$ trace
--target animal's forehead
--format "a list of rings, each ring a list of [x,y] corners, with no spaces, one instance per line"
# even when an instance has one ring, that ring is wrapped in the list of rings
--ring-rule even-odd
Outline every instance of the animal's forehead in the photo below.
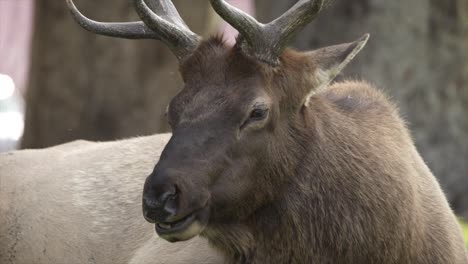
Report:
[[[206,120],[212,120],[218,118],[228,119],[235,116],[241,109],[249,108],[252,103],[258,96],[262,94],[260,84],[257,80],[251,78],[235,82],[227,80],[226,83],[221,84],[219,83],[215,84],[207,82],[199,88],[187,87],[184,89],[190,90],[180,100],[184,102],[181,113],[180,123],[189,123],[200,122]]]
[[[240,108],[248,107],[255,98],[259,94],[262,87],[263,78],[256,62],[245,57],[234,49],[226,46],[218,39],[213,39],[202,44],[191,58],[182,65],[181,72],[184,78],[185,86],[182,92],[173,100],[172,104],[177,105],[179,110],[180,118],[180,122],[197,122],[210,119],[218,115],[224,115],[225,118]]]
[[[212,38],[201,43],[191,57],[181,65],[181,73],[186,82],[199,83],[208,83],[220,85],[222,83],[228,81],[236,81],[260,73],[259,68],[259,64],[255,60],[248,58],[239,51],[236,47],[232,47],[225,45],[222,39],[218,38]]]

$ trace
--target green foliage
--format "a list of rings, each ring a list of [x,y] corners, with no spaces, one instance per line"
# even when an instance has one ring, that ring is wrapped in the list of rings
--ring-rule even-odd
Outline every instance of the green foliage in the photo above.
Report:
[[[465,242],[466,247],[468,248],[468,223],[464,221],[461,219],[460,218],[460,222],[463,230]]]

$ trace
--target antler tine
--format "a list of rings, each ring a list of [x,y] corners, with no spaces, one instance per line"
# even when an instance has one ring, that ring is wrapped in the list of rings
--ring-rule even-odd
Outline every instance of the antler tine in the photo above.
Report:
[[[144,0],[135,0],[136,11],[144,23],[159,35],[161,40],[165,42],[179,59],[179,60],[183,60],[190,55],[199,43],[199,36],[192,32],[188,28],[181,18],[170,0],[163,0],[159,2],[152,1],[150,2],[151,8],[146,4]]]
[[[252,46],[254,46],[258,39],[257,36],[260,36],[262,34],[262,30],[265,25],[259,22],[248,14],[237,8],[229,4],[224,0],[210,0],[212,6],[217,13],[227,22],[232,26],[237,29],[243,38]]]
[[[180,61],[190,56],[200,41],[198,36],[189,29],[178,13],[171,1],[167,0],[162,0],[159,2],[155,0],[147,0],[150,6],[149,8],[143,0],[134,0],[136,9],[138,14],[143,21],[120,23],[105,23],[92,20],[86,17],[77,9],[72,0],[66,0],[69,8],[74,18],[81,26],[87,30],[97,34],[114,37],[134,39],[153,39],[160,40],[166,43]]]
[[[85,16],[79,11],[75,5],[72,0],[67,0],[67,4],[75,21],[85,29],[91,32],[98,34],[113,37],[133,39],[155,39],[159,40],[159,36],[142,22],[111,23],[98,22],[90,19]]]
[[[188,30],[190,29],[188,27],[179,14],[172,1],[168,1],[162,0],[164,1],[152,0],[145,0],[146,5],[156,14],[166,20],[171,21],[171,22],[180,26]]]
[[[284,14],[275,20],[268,24],[268,31],[277,32],[279,31],[276,41],[274,49],[274,54],[279,55],[285,49],[291,39],[301,30],[308,24],[317,17],[323,6],[325,0],[300,0]]]
[[[230,24],[240,32],[242,39],[238,44],[243,52],[248,55],[256,58],[267,63],[275,65],[279,63],[278,59],[284,49],[291,39],[304,27],[315,18],[322,8],[324,0],[300,0],[284,14],[268,24],[262,24],[249,15],[227,3],[225,0],[211,0],[211,4],[217,13]]]

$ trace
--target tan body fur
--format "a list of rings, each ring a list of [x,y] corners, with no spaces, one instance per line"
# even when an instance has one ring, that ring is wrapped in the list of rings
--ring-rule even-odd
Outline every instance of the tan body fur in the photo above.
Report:
[[[0,264],[19,263],[42,263],[46,264],[63,263],[73,264],[84,263],[114,264],[121,263],[141,264],[222,263],[220,255],[209,247],[206,240],[199,238],[185,242],[172,244],[157,237],[153,226],[145,222],[141,214],[141,187],[145,178],[150,172],[155,159],[157,159],[163,146],[167,141],[170,135],[157,135],[106,143],[97,143],[78,141],[42,150],[26,150],[0,154]]]

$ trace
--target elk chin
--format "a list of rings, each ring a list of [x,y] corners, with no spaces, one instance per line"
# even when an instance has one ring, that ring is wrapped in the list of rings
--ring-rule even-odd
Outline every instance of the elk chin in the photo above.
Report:
[[[156,223],[155,226],[156,233],[162,238],[170,242],[186,241],[200,234],[204,230],[208,223],[209,217],[209,211],[207,207],[206,207],[191,214],[178,221],[169,223]]]

